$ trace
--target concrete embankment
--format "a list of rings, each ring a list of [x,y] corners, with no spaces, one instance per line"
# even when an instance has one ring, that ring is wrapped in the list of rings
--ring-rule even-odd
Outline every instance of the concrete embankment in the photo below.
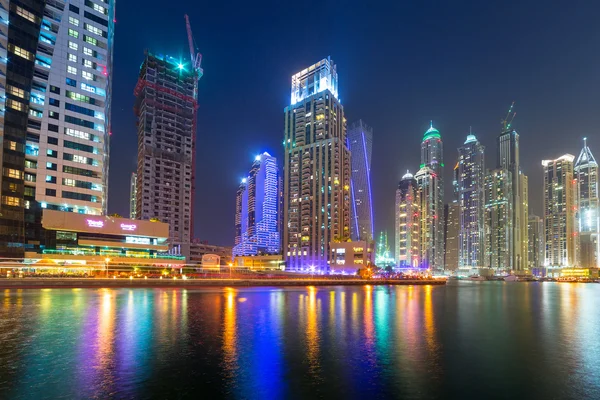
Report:
[[[14,278],[10,279],[0,279],[0,289],[15,288],[98,288],[108,287],[113,288],[189,288],[212,287],[234,287],[271,286],[321,286],[362,285],[445,285],[445,280],[345,280],[323,279],[194,279],[188,280],[176,279],[98,279],[90,278],[86,279],[68,278],[64,279],[58,278]]]

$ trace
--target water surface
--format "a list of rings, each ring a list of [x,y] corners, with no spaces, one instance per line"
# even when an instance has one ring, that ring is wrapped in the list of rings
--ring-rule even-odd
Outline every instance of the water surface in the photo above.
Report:
[[[291,398],[448,398],[452,399],[489,398],[529,398],[533,399],[600,398],[600,284],[460,282],[441,287],[427,286],[375,286],[221,289],[56,289],[4,290],[0,307],[0,398],[21,399],[66,398],[253,398],[262,399]]]

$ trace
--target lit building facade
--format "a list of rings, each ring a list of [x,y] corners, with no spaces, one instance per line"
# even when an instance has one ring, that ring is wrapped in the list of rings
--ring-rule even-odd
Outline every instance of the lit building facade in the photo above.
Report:
[[[319,271],[329,271],[330,243],[349,240],[350,236],[350,177],[350,153],[347,142],[344,110],[338,98],[338,81],[336,67],[330,58],[326,58],[294,75],[292,79],[291,104],[285,108],[284,147],[285,155],[283,200],[284,204],[283,249],[286,259],[286,269],[300,272],[314,265]]]
[[[416,179],[407,171],[400,182],[396,192],[395,215],[395,259],[397,268],[418,268],[420,265],[421,247],[421,240],[420,236],[421,220],[419,190]]]
[[[137,188],[137,175],[135,172],[131,174],[130,185],[130,218],[135,220],[136,216],[136,210]]]
[[[351,241],[349,242],[337,242],[331,243],[331,261],[332,259],[331,270],[331,274],[356,274],[358,270],[371,267],[374,261],[374,242],[360,241]]]
[[[445,205],[444,218],[445,242],[444,264],[445,270],[453,271],[458,269],[459,261],[459,251],[460,207],[458,201],[454,201]]]
[[[513,270],[513,259],[512,255],[513,243],[513,216],[512,175],[507,169],[496,169],[490,171],[486,174],[484,187],[485,205],[484,211],[485,215],[485,251],[484,266],[499,271],[509,271]]]
[[[351,125],[348,129],[347,135],[349,147],[351,154],[351,199],[352,203],[351,212],[352,219],[351,224],[351,232],[352,240],[356,241],[361,240],[372,241],[374,236],[373,223],[373,213],[371,179],[371,169],[373,129],[360,120]]]
[[[280,237],[278,216],[279,198],[279,176],[276,158],[266,152],[257,156],[250,170],[248,177],[243,179],[236,194],[235,243],[233,250],[233,256],[246,256],[276,254],[280,252]]]
[[[577,182],[574,178],[574,156],[567,154],[553,160],[542,160],[544,171],[544,208],[545,242],[546,247],[545,256],[545,267],[572,267],[578,265],[578,247],[576,203]]]
[[[3,21],[0,38],[0,98],[0,105],[4,111],[0,131],[4,144],[0,158],[2,165],[2,199],[0,213],[0,255],[22,257],[24,251],[43,246],[44,238],[41,222],[43,209],[98,215],[106,212],[107,194],[113,40],[114,34],[114,0],[75,0],[66,4],[62,2],[8,2],[0,12]]]
[[[528,243],[529,248],[528,249],[529,253],[528,258],[529,266],[529,270],[538,269],[544,266],[545,250],[545,246],[544,223],[543,219],[535,215],[530,215],[528,222],[528,234],[529,238]]]
[[[484,185],[485,171],[484,148],[473,134],[469,134],[463,146],[458,149],[459,156],[458,187],[459,219],[460,223],[459,234],[459,268],[479,268],[483,266],[484,246]]]
[[[512,209],[512,220],[513,238],[511,251],[512,263],[512,269],[519,271],[525,271],[528,265],[527,260],[527,240],[528,242],[527,227],[528,215],[525,206],[528,200],[525,200],[527,188],[523,186],[526,182],[526,178],[523,178],[520,163],[519,134],[505,121],[502,132],[497,139],[497,168],[506,170],[511,173],[512,191],[511,197]]]
[[[387,232],[381,231],[376,246],[375,259],[375,263],[378,267],[383,268],[396,265],[395,260],[391,253],[388,241],[388,237]]]
[[[193,219],[192,215],[197,104],[196,87],[198,72],[190,66],[168,56],[154,55],[146,51],[134,92],[136,99],[134,110],[137,118],[138,149],[136,218],[146,220],[155,218],[169,224],[171,242],[189,243],[193,235]]]
[[[574,171],[578,186],[578,209],[580,252],[580,260],[582,268],[600,268],[600,208],[598,178],[598,165],[591,151],[587,145],[587,139],[584,137],[584,146],[579,155],[575,164]]]
[[[421,168],[415,176],[420,188],[421,208],[423,225],[421,231],[422,264],[428,268],[438,270],[444,270],[444,213],[443,148],[440,132],[431,125],[425,133],[421,145]]]

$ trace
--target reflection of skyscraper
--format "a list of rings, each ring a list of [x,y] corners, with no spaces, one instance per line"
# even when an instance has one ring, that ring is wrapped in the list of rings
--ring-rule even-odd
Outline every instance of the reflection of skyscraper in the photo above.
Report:
[[[544,220],[538,216],[530,215],[528,225],[528,234],[529,238],[528,245],[529,245],[528,252],[529,252],[528,259],[530,270],[534,268],[539,268],[544,266],[544,253],[545,249],[544,230]]]
[[[352,217],[351,225],[352,239],[356,241],[360,240],[373,241],[373,217],[370,170],[371,170],[371,161],[373,134],[372,128],[367,126],[361,119],[350,126],[347,133],[349,147],[351,154],[351,171]]]
[[[514,117],[513,106],[510,107],[507,117],[503,122],[503,129],[497,140],[497,168],[506,170],[511,173],[512,189],[511,201],[513,210],[512,217],[513,239],[511,251],[512,263],[513,270],[521,271],[527,269],[527,224],[528,216],[524,207],[526,194],[526,190],[523,186],[526,182],[526,178],[521,177],[522,173],[520,165],[519,135],[511,126],[511,122]]]
[[[484,266],[500,271],[509,271],[513,269],[512,266],[513,259],[512,255],[513,241],[513,222],[512,183],[511,174],[508,170],[502,169],[489,170],[486,175],[484,188],[485,196],[485,253]]]
[[[236,208],[235,227],[236,235],[233,256],[244,256],[264,254],[277,254],[280,250],[280,242],[278,213],[279,199],[279,192],[278,188],[279,176],[276,159],[265,152],[257,156],[247,178],[243,179],[236,195]]]
[[[286,257],[286,269],[299,270],[312,266],[323,271],[329,269],[330,242],[350,239],[350,155],[346,139],[346,122],[343,108],[338,99],[338,86],[336,66],[330,58],[326,58],[292,76],[291,104],[285,108],[284,144],[285,148],[284,183],[284,215],[283,250]]]
[[[575,164],[575,175],[578,185],[578,208],[581,266],[585,268],[600,267],[600,211],[598,173],[598,165],[587,144],[587,139],[584,137],[584,146]]]
[[[450,270],[454,270],[458,269],[459,262],[458,258],[459,250],[459,232],[460,222],[459,218],[460,208],[458,201],[453,201],[453,202],[445,205],[444,219],[445,233],[445,246],[444,261],[445,269]]]
[[[484,148],[473,134],[469,134],[463,146],[458,149],[459,155],[458,189],[460,210],[459,247],[459,268],[478,268],[483,266],[484,240],[484,218],[483,214],[484,206]]]
[[[422,263],[429,268],[438,269],[443,269],[444,257],[444,221],[443,217],[444,203],[443,176],[443,145],[439,131],[431,126],[425,133],[421,145],[421,168],[415,176],[421,192],[421,208],[423,225],[421,231]]]
[[[395,254],[396,266],[403,268],[410,267],[420,267],[420,208],[419,191],[416,179],[407,171],[400,182],[396,194],[395,225]]]
[[[136,209],[137,187],[137,175],[134,171],[131,175],[130,184],[130,213],[129,218],[131,219],[135,219],[136,217]]]
[[[546,248],[545,261],[547,267],[560,267],[575,266],[578,260],[577,253],[577,233],[576,204],[576,196],[577,184],[574,178],[573,166],[574,156],[567,154],[553,160],[545,160],[541,162],[544,168],[544,215]]]

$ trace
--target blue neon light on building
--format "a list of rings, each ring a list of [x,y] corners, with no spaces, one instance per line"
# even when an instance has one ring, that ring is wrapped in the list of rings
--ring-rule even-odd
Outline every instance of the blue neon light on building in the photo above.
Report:
[[[280,237],[278,216],[279,200],[279,174],[276,159],[266,152],[256,157],[254,162],[247,178],[243,178],[236,195],[235,244],[233,251],[233,256],[249,256],[263,254],[276,254],[280,252]]]
[[[347,135],[348,143],[352,155],[351,160],[351,191],[352,209],[351,236],[354,241],[364,240],[369,242],[373,240],[374,233],[373,224],[372,192],[370,176],[371,161],[373,134],[373,130],[360,119],[349,127]]]

